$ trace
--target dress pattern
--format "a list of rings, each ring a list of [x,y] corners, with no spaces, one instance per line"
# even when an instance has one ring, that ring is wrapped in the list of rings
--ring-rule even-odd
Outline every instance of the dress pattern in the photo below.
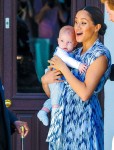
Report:
[[[105,55],[107,59],[108,63],[108,65],[107,69],[105,73],[102,77],[96,89],[91,97],[91,98],[84,102],[72,89],[69,84],[65,81],[64,84],[64,89],[61,96],[60,103],[60,107],[51,119],[51,122],[48,134],[46,141],[49,142],[49,150],[104,150],[104,133],[103,120],[102,113],[98,98],[98,94],[102,89],[105,83],[109,76],[111,68],[111,58],[109,50],[98,40],[93,44],[93,45],[87,52],[82,55],[81,56],[81,52],[82,48],[80,48],[75,52],[75,56],[76,60],[81,61],[81,62],[86,64],[89,66],[99,57],[103,55]],[[85,74],[80,75],[79,72],[74,69],[72,69],[72,73],[74,73],[76,77],[82,81],[82,83],[85,79]]]

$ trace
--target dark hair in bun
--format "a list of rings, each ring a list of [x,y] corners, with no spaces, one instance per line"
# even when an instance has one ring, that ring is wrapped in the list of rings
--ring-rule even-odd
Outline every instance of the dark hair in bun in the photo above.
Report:
[[[103,36],[105,34],[107,27],[105,23],[104,22],[104,16],[102,12],[98,7],[91,6],[87,6],[82,10],[85,10],[89,13],[92,20],[94,24],[94,25],[101,24],[101,27],[98,33]]]

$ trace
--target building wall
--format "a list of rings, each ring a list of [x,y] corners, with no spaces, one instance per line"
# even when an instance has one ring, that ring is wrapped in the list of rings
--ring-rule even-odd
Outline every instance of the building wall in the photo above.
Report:
[[[105,97],[104,101],[105,99],[104,106],[105,104],[104,109],[104,130],[105,142],[104,140],[105,144],[105,150],[111,150],[112,144],[112,139],[114,135],[114,81],[112,81],[108,80],[105,86]],[[107,31],[104,38],[104,43],[106,47],[110,50],[112,58],[112,62],[114,65],[114,23],[113,23],[110,21],[109,21],[107,12],[105,10],[105,22],[107,25],[108,26]]]

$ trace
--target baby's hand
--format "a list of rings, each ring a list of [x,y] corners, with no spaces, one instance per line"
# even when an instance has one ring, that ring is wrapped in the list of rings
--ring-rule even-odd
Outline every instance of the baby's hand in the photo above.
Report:
[[[86,72],[87,68],[87,65],[81,63],[79,66],[79,71],[81,75],[82,73]]]

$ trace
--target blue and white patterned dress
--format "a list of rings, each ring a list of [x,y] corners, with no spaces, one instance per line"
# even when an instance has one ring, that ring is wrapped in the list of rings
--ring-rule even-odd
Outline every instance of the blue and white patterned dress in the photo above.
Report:
[[[109,50],[98,40],[93,44],[93,45],[87,52],[82,55],[81,56],[81,52],[82,48],[80,48],[76,51],[75,58],[83,63],[87,64],[89,66],[99,57],[102,55],[105,55],[107,59],[108,65],[107,69],[105,73],[102,77],[96,89],[91,97],[91,98],[84,102],[72,89],[67,82],[65,82],[64,87],[64,88],[60,101],[60,107],[51,120],[51,123],[47,139],[46,141],[49,142],[49,150],[104,150],[104,137],[103,120],[102,113],[98,98],[98,94],[102,89],[105,83],[109,76],[111,68],[111,58]],[[82,81],[84,81],[85,77],[85,75],[79,76],[77,73],[77,78],[78,78]],[[76,69],[72,69],[72,73],[73,71],[76,76],[75,70]]]

